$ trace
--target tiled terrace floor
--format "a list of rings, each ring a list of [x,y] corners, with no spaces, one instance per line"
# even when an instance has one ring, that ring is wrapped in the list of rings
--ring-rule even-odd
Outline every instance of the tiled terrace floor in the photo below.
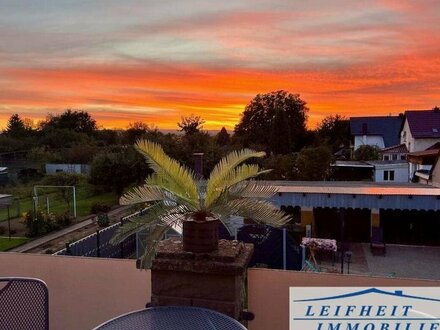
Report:
[[[350,268],[350,274],[379,276],[384,277],[389,277],[412,278],[440,280],[440,247],[403,246],[397,245],[387,245],[387,252],[385,256],[373,256],[370,251],[370,245],[366,244],[351,244],[350,249],[353,253]],[[334,263],[329,258],[320,262],[320,266],[323,271],[329,271],[340,272],[341,266],[340,259]],[[344,273],[347,273],[348,268],[346,262],[344,265]]]

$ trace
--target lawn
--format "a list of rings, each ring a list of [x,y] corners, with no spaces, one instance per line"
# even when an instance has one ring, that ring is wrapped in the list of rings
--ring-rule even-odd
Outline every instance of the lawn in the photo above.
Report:
[[[0,235],[0,251],[6,251],[13,248],[23,244],[30,240],[29,239],[24,237],[13,237],[10,239],[7,237],[1,237]]]
[[[91,206],[96,203],[104,204],[109,206],[118,204],[118,199],[116,193],[110,192],[94,195],[91,191],[91,187],[86,184],[82,183],[77,186],[77,215],[80,217],[89,215],[91,211]],[[49,200],[50,212],[57,214],[60,214],[69,211],[73,214],[73,202],[70,198],[70,205],[60,196],[59,191],[53,190],[54,189],[45,191],[42,188],[39,192],[40,197],[38,202],[41,209],[46,209],[46,196]],[[32,186],[30,186],[26,189],[25,193],[20,191],[19,195],[14,194],[15,197],[19,197],[19,207],[17,200],[10,208],[10,215],[12,219],[32,209],[32,199],[30,196],[32,190]],[[7,220],[7,208],[0,208],[0,222]]]

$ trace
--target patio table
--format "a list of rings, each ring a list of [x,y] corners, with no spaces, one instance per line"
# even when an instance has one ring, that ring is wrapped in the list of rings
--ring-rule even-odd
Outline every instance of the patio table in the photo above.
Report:
[[[104,323],[95,328],[101,330],[117,329],[120,330],[140,329],[145,330],[203,330],[247,330],[244,326],[233,318],[215,311],[203,308],[183,306],[162,306],[160,307],[152,307],[145,309],[132,312],[119,316]]]

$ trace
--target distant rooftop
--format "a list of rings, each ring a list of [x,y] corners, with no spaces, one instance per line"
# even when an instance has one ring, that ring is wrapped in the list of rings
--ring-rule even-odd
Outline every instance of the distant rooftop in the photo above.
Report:
[[[437,106],[433,110],[409,110],[405,112],[405,117],[408,122],[411,133],[414,138],[440,138],[440,110]]]
[[[384,153],[408,153],[408,150],[405,144],[400,144],[398,145],[392,146],[387,148],[383,148],[381,151]]]
[[[350,117],[350,125],[351,135],[357,136],[362,135],[378,135],[383,137],[384,141],[385,147],[389,147],[397,145],[400,143],[400,131],[403,121],[403,117],[399,116],[377,116],[373,117]]]

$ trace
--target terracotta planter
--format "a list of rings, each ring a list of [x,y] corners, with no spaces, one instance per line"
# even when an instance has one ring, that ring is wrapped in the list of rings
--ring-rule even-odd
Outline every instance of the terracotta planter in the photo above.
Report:
[[[218,249],[219,235],[219,220],[211,220],[209,221],[200,222],[192,221],[187,221],[183,222],[183,247],[184,251],[198,253],[207,253],[215,251]]]

